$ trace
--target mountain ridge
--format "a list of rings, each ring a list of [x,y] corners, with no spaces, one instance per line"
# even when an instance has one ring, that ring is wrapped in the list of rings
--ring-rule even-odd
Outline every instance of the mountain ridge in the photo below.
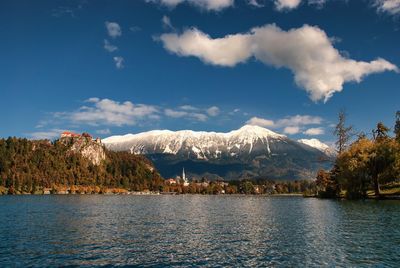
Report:
[[[302,178],[312,176],[319,165],[315,165],[317,159],[327,158],[326,154],[320,150],[303,143],[290,139],[286,136],[258,126],[246,125],[239,129],[228,132],[212,132],[184,130],[177,131],[163,130],[156,130],[134,134],[114,136],[102,140],[108,149],[115,151],[128,151],[134,154],[142,154],[148,156],[155,164],[160,173],[166,177],[179,174],[179,166],[190,165],[193,172],[192,176],[197,177],[209,172],[208,168],[212,169],[213,173],[224,178],[235,179],[245,177],[255,177],[266,176],[274,178]]]

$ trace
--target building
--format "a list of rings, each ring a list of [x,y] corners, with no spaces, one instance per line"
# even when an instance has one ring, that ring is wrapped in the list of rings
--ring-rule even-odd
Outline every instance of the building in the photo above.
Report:
[[[166,184],[171,185],[176,185],[177,183],[176,179],[170,178],[171,179],[167,179],[165,182]]]
[[[98,144],[102,144],[101,139],[98,137],[95,139],[88,133],[85,132],[81,134],[79,134],[69,131],[65,131],[61,133],[60,138],[78,138],[82,137],[95,142]]]
[[[182,171],[182,176],[183,186],[189,186],[189,182],[188,178],[186,178],[184,167]]]
[[[70,138],[79,137],[82,135],[74,133],[69,131],[65,131],[61,133],[61,138]]]

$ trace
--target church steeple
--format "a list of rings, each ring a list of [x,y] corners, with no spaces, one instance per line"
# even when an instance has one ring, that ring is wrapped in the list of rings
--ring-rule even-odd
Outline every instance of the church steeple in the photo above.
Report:
[[[185,170],[183,166],[182,175],[182,177],[181,178],[183,182],[183,186],[189,186],[189,182],[188,178],[186,178]]]

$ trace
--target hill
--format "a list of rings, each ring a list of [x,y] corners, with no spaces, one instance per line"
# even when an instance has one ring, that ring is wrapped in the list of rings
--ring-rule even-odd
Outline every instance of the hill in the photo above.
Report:
[[[87,134],[72,136],[64,136],[53,142],[46,140],[30,140],[19,138],[0,139],[0,185],[16,192],[34,192],[39,189],[50,188],[57,186],[96,186],[100,188],[111,188],[115,187],[132,190],[157,189],[162,184],[163,180],[150,161],[143,156],[135,155],[124,152],[115,152],[107,150],[102,144],[100,140],[94,140]]]

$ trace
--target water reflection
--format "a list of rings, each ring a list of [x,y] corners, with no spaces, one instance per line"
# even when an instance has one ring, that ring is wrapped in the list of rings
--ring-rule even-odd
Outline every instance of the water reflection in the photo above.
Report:
[[[283,197],[233,196],[189,196],[28,196],[0,197],[0,266],[16,266],[104,265],[109,264],[119,265],[172,266],[324,266],[396,266],[400,261],[400,202],[377,202],[369,201],[363,202],[337,201]]]

